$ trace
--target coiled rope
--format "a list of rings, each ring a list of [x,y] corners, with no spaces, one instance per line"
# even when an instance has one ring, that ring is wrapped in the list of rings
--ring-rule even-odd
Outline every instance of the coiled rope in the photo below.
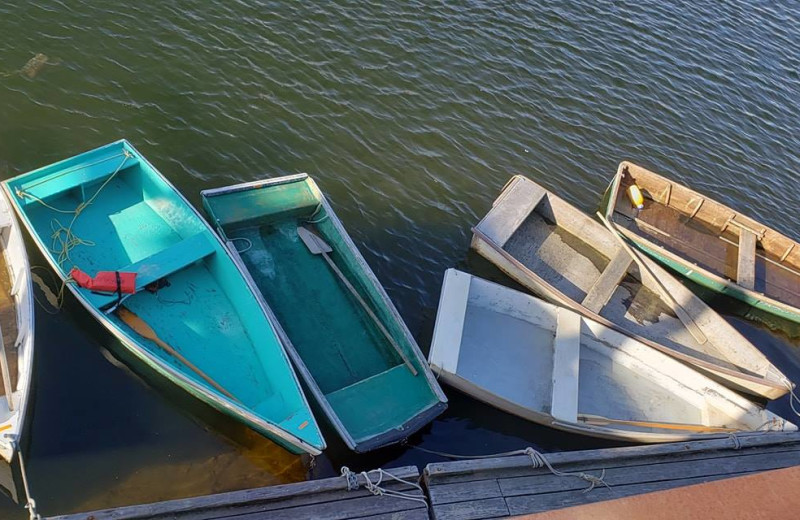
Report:
[[[346,465],[341,468],[341,476],[346,479],[348,491],[358,490],[360,487],[358,476],[363,477],[365,481],[364,486],[370,493],[376,496],[388,496],[422,503],[427,507],[427,501],[424,496],[387,489],[381,486],[384,476],[412,487],[423,493],[422,487],[417,483],[408,481],[400,478],[383,469],[379,469],[357,473],[351,471]],[[373,482],[370,477],[370,473],[377,473],[377,479]]]
[[[17,189],[16,193],[19,198],[29,198],[39,203],[45,207],[57,213],[73,215],[69,225],[65,227],[58,219],[52,219],[51,224],[52,233],[51,253],[55,256],[60,267],[64,268],[64,263],[70,259],[70,251],[80,245],[94,246],[93,242],[82,239],[73,233],[72,229],[76,220],[85,209],[92,204],[102,191],[115,177],[125,164],[129,158],[134,157],[126,149],[122,153],[123,158],[121,162],[110,176],[106,179],[92,196],[87,200],[78,204],[74,210],[66,210],[54,207],[35,195],[25,190]],[[60,175],[47,180],[52,180],[61,176]],[[48,181],[43,181],[33,186],[41,184]]]
[[[581,492],[588,493],[598,486],[603,486],[611,490],[611,486],[604,481],[606,470],[602,469],[601,474],[598,476],[582,472],[566,472],[560,471],[554,468],[547,459],[545,455],[531,447],[526,447],[525,449],[486,455],[469,456],[452,454],[409,445],[412,448],[427,453],[453,459],[460,459],[464,460],[475,459],[483,459],[524,455],[528,456],[534,469],[545,467],[554,475],[560,477],[574,477],[585,481],[590,485]]]

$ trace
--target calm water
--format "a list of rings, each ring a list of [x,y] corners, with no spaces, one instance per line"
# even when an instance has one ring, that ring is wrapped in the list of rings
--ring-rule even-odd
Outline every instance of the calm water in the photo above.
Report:
[[[126,136],[196,204],[200,189],[302,171],[315,176],[424,349],[428,348],[443,270],[454,265],[500,280],[501,275],[467,252],[470,230],[512,173],[527,174],[586,210],[592,211],[620,159],[629,159],[683,181],[796,237],[800,236],[800,191],[796,187],[800,165],[800,8],[751,2],[681,1],[393,2],[362,1],[318,2],[133,2],[35,0],[0,4],[0,71],[13,72],[39,51],[53,60],[33,80],[16,73],[0,77],[0,175],[11,176]],[[271,444],[181,396],[159,393],[107,359],[103,347],[111,340],[73,304],[56,316],[37,313],[37,390],[27,452],[33,489],[42,513],[50,514],[305,479],[308,461],[282,454]],[[600,446],[594,442],[538,428],[448,391],[452,399],[448,413],[410,441],[429,448],[476,454],[535,446],[545,451]],[[327,432],[332,449],[311,472],[316,476],[333,475],[343,463],[357,469],[433,461],[415,450],[390,449],[354,458]],[[795,381],[800,380],[800,350],[770,333],[734,319]],[[25,514],[0,497],[0,518],[25,518]],[[771,405],[778,413],[789,414],[786,399]]]

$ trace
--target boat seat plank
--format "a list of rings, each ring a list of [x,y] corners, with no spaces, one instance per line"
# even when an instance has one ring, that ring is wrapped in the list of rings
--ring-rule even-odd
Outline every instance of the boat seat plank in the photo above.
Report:
[[[551,408],[551,415],[558,420],[568,422],[577,422],[578,406],[579,371],[581,330],[582,319],[580,315],[567,309],[559,308],[557,315],[557,326],[554,344],[553,367],[553,384]]]
[[[215,249],[206,233],[202,232],[180,241],[167,248],[118,270],[122,272],[137,272],[136,283],[136,292],[140,291],[147,285],[176,272],[214,253]],[[83,291],[85,296],[99,309],[105,309],[117,302],[117,295],[113,293],[109,294],[92,292],[87,289]]]
[[[737,271],[737,284],[747,289],[753,290],[755,285],[756,234],[745,228],[739,227],[739,241]]]
[[[23,196],[19,202],[23,205],[40,203],[35,199],[45,200],[64,193],[79,186],[85,187],[94,182],[100,181],[113,174],[122,163],[122,155],[111,160],[92,163],[85,166],[76,166],[69,175],[65,175],[61,172],[23,184],[20,188],[20,192],[32,196]],[[128,169],[138,164],[138,159],[134,157],[128,157],[119,172]]]
[[[621,281],[625,276],[633,260],[629,254],[621,249],[609,263],[590,289],[581,304],[595,313],[599,312],[605,305]]]
[[[501,200],[497,202],[484,219],[476,226],[478,230],[497,244],[501,248],[525,220],[546,194],[546,190],[534,183],[524,178],[519,177],[509,188]]]

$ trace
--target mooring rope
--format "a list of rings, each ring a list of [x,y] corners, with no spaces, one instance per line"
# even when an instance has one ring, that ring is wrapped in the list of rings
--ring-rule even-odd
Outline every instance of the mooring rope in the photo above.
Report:
[[[800,412],[795,404],[796,401],[800,405],[800,397],[798,397],[794,390],[795,387],[789,380],[785,379],[784,382],[789,392],[789,401],[790,407],[792,411],[796,416],[800,417]]]
[[[601,474],[598,476],[582,472],[566,472],[560,471],[554,468],[547,459],[545,455],[531,447],[526,447],[525,449],[493,454],[470,456],[453,454],[426,449],[418,446],[408,445],[412,448],[427,453],[453,459],[469,460],[470,459],[483,459],[514,456],[521,455],[526,455],[531,459],[531,463],[534,469],[545,467],[554,475],[560,477],[575,477],[585,481],[590,484],[582,493],[588,493],[598,486],[603,486],[611,490],[611,486],[604,481],[606,470],[602,469]]]
[[[417,483],[411,482],[398,477],[381,468],[369,471],[363,471],[359,473],[352,472],[346,465],[341,468],[341,476],[346,479],[348,492],[360,489],[358,476],[362,476],[365,480],[364,487],[372,494],[376,496],[388,496],[422,503],[427,506],[428,504],[421,486]],[[423,496],[398,491],[386,488],[381,486],[384,476],[417,489]],[[369,473],[378,473],[378,477],[376,481],[372,482]]]
[[[20,464],[20,472],[22,477],[23,487],[26,497],[26,503],[25,508],[29,511],[29,520],[41,520],[41,516],[38,514],[35,500],[32,498],[29,487],[26,468],[24,463],[21,446],[14,440],[13,444],[17,452],[18,459]]]

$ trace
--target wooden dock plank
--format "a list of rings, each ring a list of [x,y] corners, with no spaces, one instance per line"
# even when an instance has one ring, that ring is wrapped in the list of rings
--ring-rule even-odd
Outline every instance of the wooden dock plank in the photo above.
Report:
[[[234,517],[241,518],[251,515],[261,515],[268,510],[271,518],[275,511],[287,511],[293,508],[305,508],[321,505],[319,511],[328,515],[318,516],[323,519],[358,518],[385,513],[393,513],[426,507],[420,502],[373,495],[363,487],[365,480],[359,475],[359,490],[347,490],[347,482],[343,477],[339,477],[267,487],[154,503],[112,508],[104,510],[55,517],[51,520],[101,520],[105,519],[124,520],[165,519],[196,520],[219,519]],[[394,476],[415,483],[419,477],[419,470],[414,465],[387,470]],[[382,488],[423,495],[412,487],[385,477]],[[350,505],[346,507],[339,505],[354,500],[363,500],[357,503],[364,514],[357,516],[341,516],[340,509],[352,512]],[[371,473],[372,481],[377,480],[377,473]]]
[[[800,465],[800,450],[766,454],[756,453],[741,456],[690,461],[681,460],[637,467],[622,467],[607,469],[603,480],[615,489],[620,486],[679,479],[732,474],[744,471],[763,471]],[[576,477],[554,478],[549,474],[526,477],[516,477],[497,481],[503,496],[507,497],[537,493],[548,493],[573,490],[585,490],[588,485],[586,481]],[[599,476],[600,472],[596,470],[588,473]]]
[[[468,501],[456,503],[446,504],[433,508],[432,517],[435,520],[474,520],[507,517],[511,514],[505,500],[501,497],[481,500]]]
[[[488,498],[502,497],[502,493],[498,482],[494,479],[481,480],[463,483],[445,484],[436,486],[428,490],[431,503],[438,504],[443,504],[463,501],[466,500],[478,500]]]
[[[237,511],[229,517],[239,520],[261,520],[267,517],[271,520],[300,520],[311,519],[342,520],[368,518],[378,515],[394,514],[404,512],[410,509],[420,509],[427,512],[427,507],[423,503],[390,496],[368,496],[364,497],[340,500],[335,502],[330,502],[299,506],[287,504],[286,508],[256,511],[244,515]]]
[[[579,463],[584,467],[602,468],[641,463],[648,463],[646,459],[677,456],[685,457],[697,454],[702,458],[709,458],[713,456],[734,456],[749,448],[779,449],[783,451],[800,448],[800,432],[774,432],[770,433],[745,433],[736,435],[741,450],[734,450],[734,441],[728,437],[720,437],[707,440],[616,448],[554,453],[546,454],[547,460],[558,469],[569,471],[569,465]],[[492,478],[527,475],[532,472],[530,456],[525,455],[484,459],[476,459],[429,464],[424,471],[424,479],[428,485],[470,481],[488,478],[488,472],[496,471]],[[537,472],[546,473],[547,469],[541,469]],[[792,444],[795,448],[788,448]]]

